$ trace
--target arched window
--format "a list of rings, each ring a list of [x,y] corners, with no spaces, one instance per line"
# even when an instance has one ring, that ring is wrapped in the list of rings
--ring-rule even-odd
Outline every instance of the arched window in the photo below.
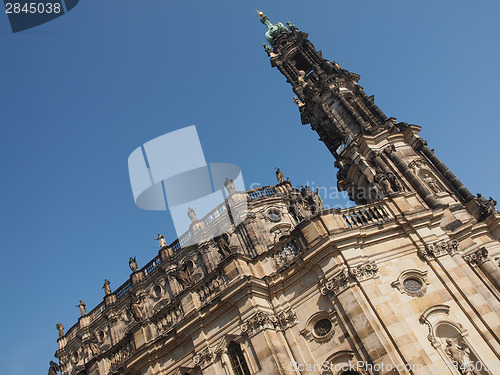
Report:
[[[231,363],[235,375],[250,375],[250,372],[242,351],[240,346],[241,345],[235,342],[231,342],[228,348],[228,353]]]

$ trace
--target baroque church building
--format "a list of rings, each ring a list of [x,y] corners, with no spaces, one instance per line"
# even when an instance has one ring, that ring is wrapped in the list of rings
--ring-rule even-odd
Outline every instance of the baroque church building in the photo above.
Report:
[[[88,313],[85,304],[80,302],[81,317],[67,332],[59,323],[58,364],[52,361],[49,374],[76,375],[253,375],[287,374],[352,375],[418,374],[475,375],[500,374],[500,242],[500,214],[495,209],[496,201],[471,194],[419,135],[420,127],[388,118],[358,84],[359,76],[322,57],[305,34],[290,23],[273,23],[259,11],[260,21],[268,27],[264,46],[273,67],[277,68],[292,86],[302,123],[310,125],[335,158],[339,190],[346,191],[357,206],[346,209],[323,209],[319,195],[307,188],[296,189],[277,171],[278,185],[237,192],[231,180],[226,180],[227,201],[199,220],[191,211],[191,229],[170,245],[159,235],[159,254],[141,269],[134,258],[130,258],[131,278],[113,292],[106,281],[104,301]],[[244,222],[225,229],[225,234],[185,247],[186,238],[202,237],[208,227],[220,225],[219,216],[233,202],[245,200],[248,212]]]

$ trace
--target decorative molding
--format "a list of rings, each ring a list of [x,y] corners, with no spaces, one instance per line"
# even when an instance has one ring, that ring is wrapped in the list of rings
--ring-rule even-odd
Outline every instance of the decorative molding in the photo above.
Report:
[[[378,267],[375,262],[369,261],[363,264],[349,269],[349,275],[355,280],[359,282],[369,279],[378,277]]]
[[[408,269],[400,274],[397,280],[391,283],[391,286],[397,288],[401,293],[406,294],[413,297],[420,297],[424,295],[426,291],[426,285],[429,284],[427,276],[427,270],[423,271],[416,269]],[[411,279],[418,280],[421,284],[421,288],[418,290],[412,290],[408,289],[405,285],[405,281],[409,280]]]
[[[167,334],[171,330],[172,330],[175,325],[181,321],[184,317],[182,306],[180,304],[175,306],[174,306],[160,316],[154,323],[156,327],[158,336],[163,336]]]
[[[265,329],[270,328],[275,330],[280,329],[280,324],[279,320],[276,316],[259,311],[251,317],[246,320],[241,326],[241,332],[246,335],[252,336]]]
[[[215,354],[213,349],[209,346],[207,346],[207,347],[198,353],[193,356],[193,361],[196,366],[200,366],[200,367],[205,364],[209,364],[213,362],[215,358]]]
[[[421,324],[427,325],[428,329],[428,334],[427,338],[434,347],[437,342],[437,340],[434,334],[433,323],[434,325],[434,320],[438,320],[435,318],[443,317],[445,321],[449,319],[448,318],[450,307],[444,304],[442,305],[435,305],[430,307],[420,316],[419,320]]]
[[[297,316],[295,312],[290,308],[289,309],[278,314],[277,317],[282,328],[285,329],[294,325],[297,323]]]
[[[488,256],[488,250],[485,250],[487,249],[483,247],[475,251],[475,252],[463,255],[463,258],[470,266],[475,267],[480,265],[489,259]]]
[[[419,249],[418,253],[422,258],[426,259],[437,258],[447,254],[452,255],[456,254],[458,252],[458,248],[459,242],[456,240],[452,240],[448,241],[444,240],[431,244],[427,244],[424,249]]]
[[[326,296],[330,293],[336,295],[348,288],[349,284],[349,273],[346,268],[335,275],[328,281],[320,280],[320,290],[322,295]]]

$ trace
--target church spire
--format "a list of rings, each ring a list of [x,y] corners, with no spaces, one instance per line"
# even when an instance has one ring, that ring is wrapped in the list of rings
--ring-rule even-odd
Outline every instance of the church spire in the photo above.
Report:
[[[289,30],[282,23],[272,24],[262,12],[258,12],[261,22],[267,25],[266,38],[272,46],[265,46],[272,66],[277,68],[285,77],[295,93],[302,124],[309,124],[336,159],[338,188],[348,192],[351,199],[359,204],[374,202],[384,197],[405,192],[415,192],[432,208],[459,202],[467,205],[474,197],[470,192],[436,156],[419,136],[420,127],[402,122],[397,124],[396,119],[387,117],[375,103],[373,96],[368,96],[358,83],[360,76],[341,68],[339,64],[325,59],[309,40],[307,35],[288,22]]]

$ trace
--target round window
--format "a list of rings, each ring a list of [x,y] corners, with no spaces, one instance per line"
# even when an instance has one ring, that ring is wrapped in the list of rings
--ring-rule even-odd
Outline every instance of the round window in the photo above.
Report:
[[[104,331],[100,330],[99,330],[98,334],[98,338],[100,342],[103,342],[105,338],[105,334]]]
[[[156,298],[160,298],[162,294],[162,289],[160,285],[156,285],[155,287],[154,285],[153,292],[153,296]]]
[[[320,320],[314,325],[314,332],[316,336],[321,337],[325,336],[332,331],[332,324],[331,320],[327,318],[324,318]]]
[[[403,285],[405,289],[409,292],[414,293],[419,291],[422,289],[423,285],[421,280],[414,278],[408,278],[403,281]]]
[[[272,208],[268,211],[267,215],[270,221],[277,222],[281,220],[281,215],[280,211],[276,208]]]

